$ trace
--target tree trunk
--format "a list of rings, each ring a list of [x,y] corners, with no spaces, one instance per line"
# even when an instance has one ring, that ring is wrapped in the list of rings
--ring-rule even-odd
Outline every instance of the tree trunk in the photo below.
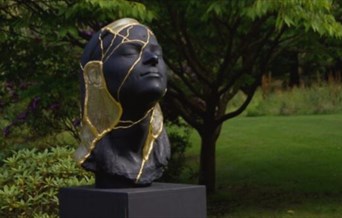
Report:
[[[290,72],[289,85],[291,88],[297,86],[297,88],[300,84],[300,80],[299,65],[298,54],[297,52],[293,52],[291,56],[292,58],[292,63],[290,68]]]
[[[204,185],[205,185],[207,189],[207,193],[211,193],[215,192],[216,172],[216,157],[215,153],[216,149],[216,142],[220,133],[222,124],[221,125],[211,128],[210,128],[208,124],[206,131],[204,131],[200,133],[201,137],[201,144],[200,163],[199,180],[199,184]]]

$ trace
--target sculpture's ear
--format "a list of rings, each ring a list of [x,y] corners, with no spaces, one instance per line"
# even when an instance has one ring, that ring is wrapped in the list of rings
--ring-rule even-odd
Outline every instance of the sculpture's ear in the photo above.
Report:
[[[91,61],[84,67],[85,88],[84,115],[83,121],[87,122],[90,126],[96,130],[94,133],[97,135],[102,135],[106,132],[112,130],[119,121],[122,114],[122,109],[121,105],[117,102],[109,92],[107,88],[105,80],[102,69],[103,67],[102,61]]]
[[[104,79],[101,74],[102,74],[102,61],[90,61],[85,65],[83,73],[84,79],[86,85],[98,86],[99,87],[103,85],[105,85],[105,81],[103,81]]]
[[[81,144],[75,153],[74,157],[80,165],[89,155],[94,148],[97,142],[115,127],[121,118],[122,112],[122,106],[112,97],[107,88],[104,76],[102,70],[102,61],[90,61],[85,65],[83,74],[85,85],[85,94],[83,115],[81,131],[80,130]]]

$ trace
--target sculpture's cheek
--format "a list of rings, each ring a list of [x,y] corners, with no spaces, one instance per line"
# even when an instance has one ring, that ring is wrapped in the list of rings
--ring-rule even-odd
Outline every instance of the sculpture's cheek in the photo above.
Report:
[[[118,100],[118,90],[123,83],[126,77],[127,77],[132,66],[136,61],[138,57],[130,56],[126,57],[115,55],[113,55],[104,65],[103,73],[106,80],[107,87],[112,96]]]

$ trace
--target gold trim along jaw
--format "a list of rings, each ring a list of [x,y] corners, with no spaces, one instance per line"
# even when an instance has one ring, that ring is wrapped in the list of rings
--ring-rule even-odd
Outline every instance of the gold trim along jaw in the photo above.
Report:
[[[135,182],[138,183],[142,175],[144,167],[146,163],[149,159],[152,149],[153,151],[153,146],[156,139],[158,138],[162,131],[163,127],[163,117],[159,104],[157,104],[154,108],[150,121],[149,129],[148,130],[148,134],[143,148],[142,157],[142,162]]]

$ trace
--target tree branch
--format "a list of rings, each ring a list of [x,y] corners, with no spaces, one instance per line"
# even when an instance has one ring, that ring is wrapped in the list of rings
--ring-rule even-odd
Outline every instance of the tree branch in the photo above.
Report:
[[[239,115],[240,114],[245,110],[251,101],[255,93],[255,91],[257,86],[256,83],[247,95],[247,97],[243,103],[239,108],[232,112],[228,113],[224,115],[220,118],[217,121],[216,119],[216,124],[220,124],[229,119]]]
[[[238,109],[234,111],[227,114],[226,114],[216,121],[217,123],[221,123],[228,119],[229,119],[238,115],[242,113],[246,108],[252,99],[255,93],[255,91],[257,87],[258,81],[255,81],[250,90],[248,91],[246,100],[244,102]],[[266,68],[272,54],[273,54],[274,50],[279,43],[280,39],[282,35],[285,31],[285,29],[284,29],[278,33],[273,41],[272,40],[271,46],[269,50],[266,55],[266,56],[262,57],[265,62],[261,63],[261,65],[259,69],[259,75],[261,75]],[[261,49],[260,47],[259,52]]]
[[[197,114],[199,116],[203,116],[204,114],[204,110],[199,104],[195,104],[195,102],[192,102],[189,97],[185,96],[183,92],[178,87],[174,85],[170,82],[169,85],[170,89],[168,92],[169,94],[179,100],[183,105],[182,107],[186,107],[185,106],[191,109],[193,113]],[[203,102],[204,102],[202,99],[200,100]]]
[[[226,51],[224,56],[224,60],[220,67],[219,71],[217,78],[217,82],[222,81],[225,73],[228,69],[231,63],[232,63],[231,58],[233,45],[234,41],[234,37],[237,31],[237,29],[240,23],[240,19],[236,19],[231,28],[229,28],[230,36],[227,38],[229,39],[228,43],[226,47]]]
[[[178,70],[173,64],[170,63],[168,59],[164,59],[165,61],[165,62],[174,73],[181,78],[184,83],[194,95],[201,97],[203,97],[200,92],[198,92],[188,79],[185,77],[185,73],[183,68],[184,67],[180,66]],[[178,64],[180,65],[182,64]]]
[[[193,71],[200,81],[202,81],[204,85],[209,86],[207,87],[212,88],[212,84],[208,81],[206,77],[204,76],[206,72],[204,68],[203,70],[201,66],[199,63],[200,63],[196,57],[195,53],[193,49],[193,44],[192,46],[191,41],[188,36],[184,27],[187,24],[183,24],[185,23],[185,18],[181,21],[179,21],[180,15],[179,17],[178,11],[174,11],[171,5],[168,9],[172,24],[175,28],[178,39],[177,43],[178,47],[183,53],[189,65],[193,70]],[[183,25],[178,24],[181,22]]]
[[[238,72],[234,73],[225,86],[220,90],[219,91],[219,95],[223,94],[231,88],[231,87],[244,73],[250,71],[246,68],[251,68],[256,60],[260,55],[263,52],[262,47],[266,45],[265,44],[271,37],[275,30],[276,29],[272,28],[261,38],[250,43],[245,44],[243,47],[241,43],[241,45],[242,49],[240,54],[245,54],[245,56],[250,55],[247,60],[252,62],[245,64],[244,65],[242,70]],[[249,48],[249,50],[246,49]]]
[[[189,56],[189,58],[193,58],[191,60],[196,68],[196,73],[197,71],[199,75],[197,76],[201,76],[205,81],[205,77],[203,75],[210,72],[211,71],[204,66],[203,66],[199,60],[198,62],[198,58],[191,40],[187,30],[186,29],[186,25],[187,25],[185,17],[185,14],[182,15],[184,16],[180,16],[181,20],[180,21],[179,28],[181,32],[181,42],[182,40],[184,47],[185,45],[185,51],[186,49]],[[184,42],[183,40],[184,38]]]
[[[201,123],[197,121],[194,117],[192,113],[190,113],[186,110],[182,104],[182,102],[179,102],[179,99],[172,97],[171,98],[171,99],[176,107],[175,108],[179,114],[183,117],[183,119],[193,127],[198,130],[201,128]],[[168,94],[170,94],[169,92]]]

